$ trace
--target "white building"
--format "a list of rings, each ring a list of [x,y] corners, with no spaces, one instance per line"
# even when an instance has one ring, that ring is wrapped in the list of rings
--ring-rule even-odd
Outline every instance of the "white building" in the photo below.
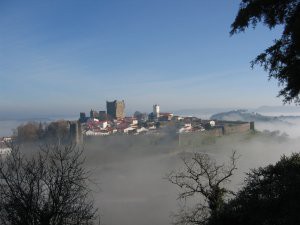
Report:
[[[97,131],[95,131],[89,130],[85,132],[85,135],[88,136],[105,136],[111,134],[109,132]]]
[[[128,133],[133,131],[137,129],[130,127],[127,128],[126,127],[123,131],[124,133]]]
[[[214,122],[213,120],[209,122],[211,127],[214,127],[215,125],[215,120]]]
[[[160,114],[160,109],[159,105],[155,104],[154,106],[153,104],[153,115],[157,118],[159,118]]]
[[[185,126],[179,129],[179,133],[188,133],[192,131],[192,127],[191,123],[188,123],[184,125]]]
[[[108,122],[106,121],[102,121],[104,122],[100,122],[99,125],[100,129],[103,130],[107,128],[108,124]]]
[[[136,130],[137,134],[141,133],[145,133],[149,130],[144,127],[140,127],[142,128]]]

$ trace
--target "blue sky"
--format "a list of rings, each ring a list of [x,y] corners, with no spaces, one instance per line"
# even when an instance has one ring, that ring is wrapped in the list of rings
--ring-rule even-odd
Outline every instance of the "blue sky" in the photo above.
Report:
[[[50,114],[67,114],[88,111],[92,108],[99,110],[105,109],[105,100],[125,99],[128,112],[136,110],[151,111],[152,104],[159,103],[162,109],[167,111],[179,109],[223,107],[251,108],[263,105],[280,105],[282,100],[276,97],[279,88],[275,80],[268,81],[267,74],[258,67],[253,70],[250,69],[250,61],[259,53],[269,46],[275,38],[280,37],[280,28],[272,31],[259,25],[255,30],[250,29],[246,32],[232,37],[229,36],[230,26],[238,10],[239,0],[150,0],[64,0],[34,1],[1,0],[0,7],[0,113],[15,111],[22,113]]]

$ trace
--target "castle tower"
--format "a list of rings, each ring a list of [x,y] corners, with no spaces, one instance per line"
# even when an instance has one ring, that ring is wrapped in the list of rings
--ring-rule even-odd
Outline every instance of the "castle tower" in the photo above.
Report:
[[[70,134],[72,141],[76,143],[77,144],[81,144],[83,142],[83,138],[81,124],[79,121],[70,121]]]
[[[99,113],[96,111],[92,109],[91,108],[90,114],[90,118],[98,118],[99,117]]]
[[[159,105],[155,104],[154,106],[153,104],[153,114],[155,118],[159,118],[160,114],[160,109]]]
[[[116,100],[111,102],[107,101],[106,104],[107,110],[107,114],[110,118],[111,119],[123,119],[125,116],[125,104],[124,100],[120,101],[119,101]]]

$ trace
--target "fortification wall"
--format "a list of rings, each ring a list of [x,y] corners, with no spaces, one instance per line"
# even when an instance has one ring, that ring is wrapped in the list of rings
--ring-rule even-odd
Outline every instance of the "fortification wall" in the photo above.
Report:
[[[191,146],[189,147],[196,146],[200,146],[204,144],[210,144],[215,142],[218,136],[219,137],[220,137],[224,135],[228,135],[240,133],[244,133],[254,129],[254,124],[252,121],[251,123],[247,122],[226,122],[225,124],[219,125],[209,130],[201,132],[183,133],[179,134],[178,137],[178,142],[180,146]]]
[[[246,132],[251,130],[251,124],[249,123],[241,123],[239,124],[225,124],[224,127],[224,134],[227,135],[231,134],[240,133]]]

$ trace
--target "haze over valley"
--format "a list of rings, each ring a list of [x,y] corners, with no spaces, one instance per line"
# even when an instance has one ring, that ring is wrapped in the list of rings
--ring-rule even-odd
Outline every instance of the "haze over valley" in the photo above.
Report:
[[[100,137],[87,137],[84,142],[84,154],[86,158],[86,167],[92,172],[90,187],[92,188],[96,206],[100,209],[102,223],[112,225],[123,224],[127,225],[136,224],[146,225],[155,224],[171,224],[174,215],[185,202],[178,202],[177,197],[179,189],[166,179],[166,175],[171,171],[183,167],[182,156],[191,154],[194,152],[205,153],[221,163],[228,161],[232,151],[236,151],[239,156],[237,164],[237,169],[231,181],[227,184],[229,188],[235,191],[239,190],[242,186],[245,175],[250,169],[274,163],[284,154],[288,155],[297,151],[300,143],[299,117],[294,115],[280,117],[267,116],[243,110],[235,110],[209,115],[218,119],[245,121],[250,117],[255,123],[256,132],[247,132],[215,137],[209,137],[201,139],[194,138],[193,142],[180,143],[176,135],[169,130],[161,136],[153,135],[123,135]],[[22,145],[22,151],[26,154],[38,151],[37,145],[28,144]],[[25,123],[25,121],[1,121],[1,124],[8,124],[2,128],[3,132],[10,126],[17,126],[20,122]],[[208,109],[200,111],[207,113]],[[50,122],[50,119],[43,122]]]
[[[112,0],[108,1],[60,0],[19,0],[9,1],[1,0],[0,6],[0,224],[11,225],[71,225],[75,224],[124,225],[279,225],[300,224],[300,85],[299,81],[300,69],[300,0],[279,1],[273,0],[209,0],[205,1],[193,0]]]

